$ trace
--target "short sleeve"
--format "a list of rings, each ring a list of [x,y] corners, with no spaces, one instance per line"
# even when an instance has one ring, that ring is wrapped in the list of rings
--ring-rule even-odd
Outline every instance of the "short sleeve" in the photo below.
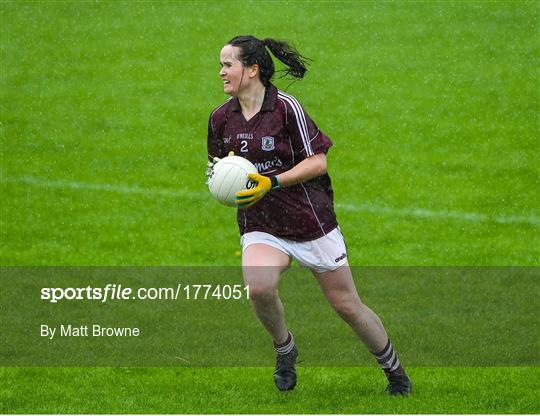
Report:
[[[287,127],[293,143],[295,150],[305,155],[305,157],[309,157],[319,153],[326,153],[328,149],[332,146],[332,142],[330,138],[323,133],[317,126],[294,97],[287,95],[283,97],[287,104]]]
[[[207,145],[208,155],[208,160],[212,161],[214,157],[222,158],[224,155],[223,143],[220,139],[219,134],[219,130],[217,120],[215,116],[215,112],[213,112],[209,118],[208,127]]]

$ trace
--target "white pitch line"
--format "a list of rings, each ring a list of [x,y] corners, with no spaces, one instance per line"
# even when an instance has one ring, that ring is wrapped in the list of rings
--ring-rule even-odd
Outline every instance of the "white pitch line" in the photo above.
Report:
[[[398,208],[365,203],[357,204],[341,204],[337,203],[336,208],[346,211],[359,212],[365,212],[378,215],[432,219],[454,220],[472,222],[492,222],[502,224],[523,224],[535,226],[540,225],[540,218],[532,212],[529,216],[515,215],[490,215],[479,213],[442,210],[430,210],[418,207]],[[111,192],[125,194],[136,194],[146,196],[156,196],[176,198],[184,198],[204,200],[208,198],[205,193],[192,192],[179,189],[145,188],[136,185],[114,184],[104,184],[73,181],[50,180],[28,176],[21,177],[2,177],[1,182],[34,186],[46,188],[99,191]]]
[[[136,185],[128,185],[122,184],[118,185],[110,184],[101,184],[73,181],[48,180],[29,176],[21,177],[4,177],[0,180],[5,183],[25,184],[39,187],[59,189],[86,190],[111,192],[125,194],[136,194],[148,196],[180,197],[195,198],[199,197],[199,194],[183,190],[172,190],[161,188],[143,188]]]
[[[449,219],[473,222],[493,222],[501,224],[526,224],[536,226],[540,225],[540,220],[536,215],[532,214],[530,216],[508,215],[494,215],[492,216],[485,214],[469,212],[451,211],[445,210],[437,211],[420,208],[397,208],[368,204],[353,205],[345,204],[336,204],[337,207],[347,211],[360,211],[367,212],[378,215],[382,214],[386,215],[404,217],[411,217],[433,219]]]

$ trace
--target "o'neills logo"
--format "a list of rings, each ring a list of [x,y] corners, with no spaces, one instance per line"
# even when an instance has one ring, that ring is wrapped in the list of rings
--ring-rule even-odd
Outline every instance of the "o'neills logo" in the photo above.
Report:
[[[253,139],[253,133],[239,133],[237,134],[237,138],[238,140],[245,139],[249,139],[247,140]]]
[[[348,256],[346,255],[348,254],[344,253],[342,255],[335,259],[335,263],[337,263],[342,260],[346,258]]]

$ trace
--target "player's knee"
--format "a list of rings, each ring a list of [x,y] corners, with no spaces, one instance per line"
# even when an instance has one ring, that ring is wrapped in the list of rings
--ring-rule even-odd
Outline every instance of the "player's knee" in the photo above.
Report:
[[[340,298],[342,299],[337,299],[332,302],[332,306],[337,313],[344,319],[348,321],[353,320],[361,316],[363,312],[363,305],[359,300],[350,298]]]
[[[355,317],[355,316],[359,315],[358,310],[355,310],[351,305],[342,303],[338,303],[340,304],[334,305],[334,307],[335,311],[344,319],[348,321],[349,321]]]
[[[274,286],[261,284],[259,285],[249,286],[249,296],[252,301],[257,302],[265,302],[274,299],[277,295],[277,290]]]

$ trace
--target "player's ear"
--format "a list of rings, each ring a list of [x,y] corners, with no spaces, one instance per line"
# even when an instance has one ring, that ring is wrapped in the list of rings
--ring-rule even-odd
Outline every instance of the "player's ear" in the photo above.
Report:
[[[260,68],[258,64],[254,64],[249,67],[249,74],[250,78],[254,78],[258,74],[260,73]]]

